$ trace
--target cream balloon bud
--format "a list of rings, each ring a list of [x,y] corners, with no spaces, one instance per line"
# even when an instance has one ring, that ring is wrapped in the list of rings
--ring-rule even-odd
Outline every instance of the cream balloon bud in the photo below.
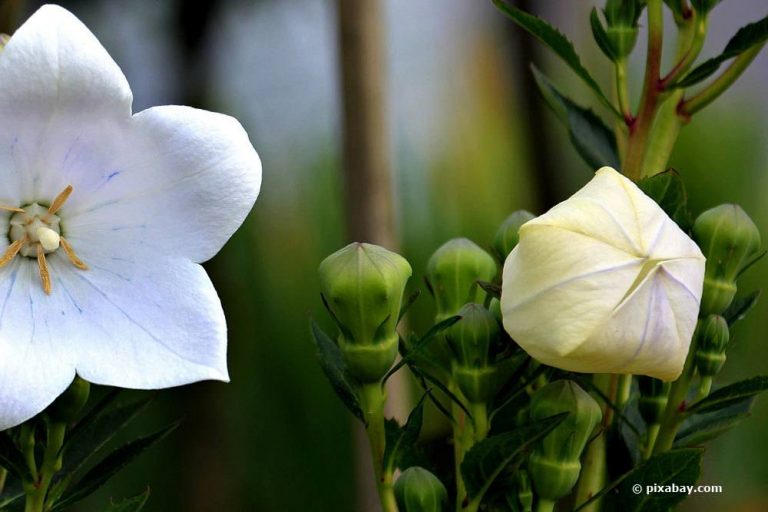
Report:
[[[519,345],[540,362],[563,369],[580,372],[641,374],[672,381],[681,373],[695,327],[702,293],[705,259],[698,247],[653,200],[644,194],[636,185],[612,168],[602,167],[588,184],[570,198],[521,227],[519,242],[504,264],[501,304],[504,327]]]

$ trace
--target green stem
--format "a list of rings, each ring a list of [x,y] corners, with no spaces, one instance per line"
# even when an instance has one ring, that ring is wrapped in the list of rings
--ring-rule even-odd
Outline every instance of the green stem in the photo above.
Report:
[[[552,512],[554,509],[556,503],[554,501],[543,499],[537,499],[536,512]]]
[[[632,111],[629,99],[629,93],[627,75],[627,58],[620,58],[614,64],[614,77],[616,96],[616,100],[620,110],[623,115],[623,119],[616,120],[614,129],[621,161],[624,160],[626,149],[627,127],[632,122]]]
[[[633,374],[623,374],[619,376],[618,381],[617,391],[615,404],[618,410],[622,412],[629,401],[633,379]]]
[[[2,467],[0,467],[0,495],[3,492],[5,485],[8,473],[6,469]]]
[[[461,472],[461,465],[464,455],[469,448],[471,442],[468,435],[467,421],[467,417],[463,409],[452,401],[451,404],[451,414],[455,421],[452,424],[452,429],[454,449],[454,465],[456,488],[456,510],[472,510],[472,502],[462,508],[467,497],[466,488]],[[462,400],[462,395],[457,386],[453,382],[449,382],[449,388],[454,395]]]
[[[485,403],[476,403],[470,404],[469,408],[473,418],[473,434],[472,445],[486,438],[490,427],[488,419],[487,406]],[[464,450],[469,450],[470,446],[466,446]]]
[[[701,400],[705,398],[710,394],[713,381],[713,378],[710,376],[702,376],[700,382],[696,400]]]
[[[659,432],[660,426],[659,422],[649,425],[646,434],[645,444],[643,454],[643,460],[647,460],[653,453],[654,446]]]
[[[62,464],[62,456],[61,449],[63,445],[66,432],[66,423],[52,421],[48,423],[47,441],[40,470],[37,481],[27,492],[25,507],[25,512],[42,512],[47,510],[45,503],[49,488],[56,473],[61,470]]]
[[[695,332],[693,337],[681,376],[672,384],[669,395],[667,405],[661,419],[659,433],[653,449],[653,453],[657,454],[669,451],[672,447],[679,427],[685,416],[686,403],[685,403],[695,371],[694,355],[696,351],[697,339],[697,335]]]
[[[646,69],[640,107],[636,118],[631,125],[624,167],[624,174],[634,181],[640,180],[648,136],[655,116],[660,90],[660,70],[663,40],[663,17],[662,0],[648,0],[647,4],[648,16],[648,35]]]
[[[606,478],[606,440],[604,431],[591,441],[582,457],[582,469],[576,486],[574,503],[577,507],[587,501],[604,486]],[[600,390],[614,401],[618,390],[618,375],[596,374],[593,378],[594,383]],[[612,422],[612,409],[606,405],[603,409],[603,430]],[[601,500],[597,499],[584,509],[585,512],[594,512],[600,510]]]
[[[689,117],[708,105],[718,97],[735,82],[752,62],[766,44],[766,42],[756,45],[740,54],[720,76],[697,94],[691,98],[682,102],[678,107],[682,115]]]
[[[384,467],[384,455],[386,444],[384,408],[386,400],[386,394],[380,383],[368,383],[361,386],[360,398],[365,418],[367,423],[366,428],[370,446],[378,492],[383,512],[397,512],[397,506],[394,494],[393,479],[393,473]]]
[[[680,27],[680,37],[688,40],[686,46],[679,47],[678,53],[679,61],[668,75],[661,80],[661,85],[663,89],[674,83],[684,75],[691,67],[698,57],[703,47],[708,28],[708,21],[706,16],[700,16],[696,15],[695,19],[686,21],[684,25]]]

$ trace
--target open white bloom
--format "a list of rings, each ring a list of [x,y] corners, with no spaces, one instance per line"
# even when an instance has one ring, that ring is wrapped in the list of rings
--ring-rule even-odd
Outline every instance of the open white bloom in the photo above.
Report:
[[[698,247],[665,213],[659,206],[633,183],[613,169],[604,166],[589,183],[570,198],[520,227],[520,242],[505,261],[501,302],[504,326],[515,341],[533,357],[546,364],[571,371],[642,374],[666,380],[676,379],[682,370],[696,323],[702,291],[705,259]]]
[[[260,160],[239,123],[231,117],[179,106],[156,107],[131,115],[132,94],[124,75],[90,31],[68,11],[55,6],[43,6],[15,33],[0,54],[0,320],[0,430],[18,424],[43,410],[71,383],[76,372],[89,382],[131,388],[162,388],[207,379],[227,380],[225,318],[216,292],[200,264],[214,256],[243,221],[258,195],[261,179]]]

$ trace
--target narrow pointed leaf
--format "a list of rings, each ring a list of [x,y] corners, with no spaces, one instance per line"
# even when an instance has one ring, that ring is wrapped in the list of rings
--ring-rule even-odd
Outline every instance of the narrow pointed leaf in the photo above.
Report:
[[[53,511],[64,510],[95,492],[113,476],[147,450],[166,437],[178,427],[179,423],[174,423],[158,431],[145,437],[134,440],[119,448],[108,455],[85,474],[79,482],[66,492],[53,508]]]
[[[104,512],[140,512],[144,507],[150,495],[150,491],[148,488],[146,491],[139,495],[116,502],[111,503]]]
[[[356,418],[365,423],[364,417],[358,398],[353,389],[346,374],[345,367],[340,351],[337,346],[319,326],[313,320],[311,323],[311,329],[317,352],[317,356],[321,367],[325,375],[332,387],[343,403]]]
[[[768,376],[758,376],[729,385],[712,392],[709,396],[691,405],[687,411],[690,414],[700,414],[707,413],[735,405],[742,402],[753,399],[756,395],[768,389]]]
[[[757,290],[743,297],[736,298],[722,315],[727,322],[730,327],[745,317],[757,302],[761,294],[761,290]]]
[[[462,318],[459,316],[452,316],[436,324],[421,338],[409,347],[406,347],[402,342],[401,344],[402,359],[396,363],[383,378],[382,382],[385,382],[393,375],[405,365],[414,363],[419,357],[424,355],[424,352],[431,341],[439,334],[449,328]]]
[[[553,111],[564,123],[568,129],[571,142],[578,153],[590,167],[596,169],[604,166],[619,167],[619,159],[616,139],[613,131],[593,111],[583,108],[562,94],[547,77],[540,72],[536,67],[532,66],[534,77],[542,96]]]
[[[593,36],[598,46],[602,51],[611,61],[615,61],[616,59],[615,53],[610,40],[604,26],[599,17],[597,10],[594,6],[590,14],[590,23]]]
[[[754,396],[733,405],[710,413],[702,414],[695,414],[686,421],[676,436],[674,447],[688,447],[700,445],[730,430],[750,415]]]
[[[548,47],[566,63],[588,86],[605,106],[619,118],[623,117],[615,108],[586,68],[583,65],[572,43],[559,31],[545,21],[518,8],[507,4],[500,0],[493,0],[494,5],[502,12],[530,34]]]
[[[499,475],[511,465],[518,463],[522,455],[540,439],[548,434],[567,417],[569,413],[563,413],[525,425],[509,432],[489,437],[473,446],[466,454],[461,465],[461,473],[465,482],[469,499],[473,501],[482,501],[484,495]]]
[[[677,83],[671,85],[671,87],[689,87],[698,83],[706,79],[716,72],[722,63],[729,59],[734,58],[753,47],[763,44],[768,40],[768,15],[766,17],[758,21],[745,26],[740,29],[727,44],[724,50],[721,54],[702,63],[691,71]]]

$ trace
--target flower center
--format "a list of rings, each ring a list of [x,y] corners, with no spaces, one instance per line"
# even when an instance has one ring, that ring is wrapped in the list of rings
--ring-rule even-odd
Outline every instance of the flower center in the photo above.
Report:
[[[17,254],[27,257],[37,259],[42,286],[46,294],[51,294],[51,280],[45,255],[55,252],[61,247],[72,264],[83,271],[88,267],[77,257],[69,243],[61,236],[60,223],[60,217],[56,214],[65,203],[72,191],[72,186],[67,186],[53,201],[50,206],[46,208],[36,202],[22,207],[15,207],[0,205],[0,210],[5,210],[13,213],[10,219],[10,229],[8,233],[9,245],[5,252],[0,258],[0,268],[14,259]]]

